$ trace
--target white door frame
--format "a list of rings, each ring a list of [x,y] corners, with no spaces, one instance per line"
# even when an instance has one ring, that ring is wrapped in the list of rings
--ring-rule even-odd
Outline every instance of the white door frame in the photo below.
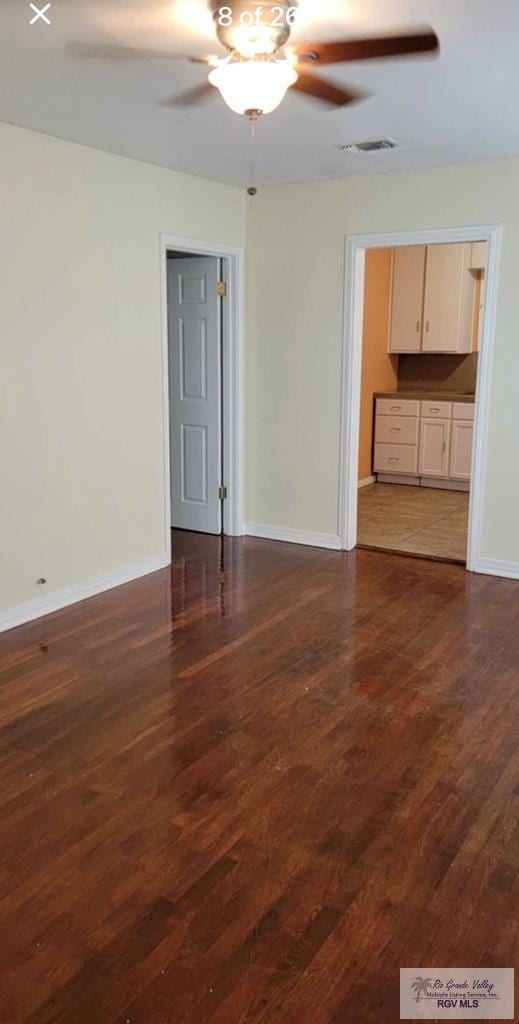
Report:
[[[222,333],[223,383],[222,409],[223,417],[223,450],[228,496],[223,508],[223,530],[226,535],[238,536],[243,534],[243,426],[242,385],[244,292],[244,249],[197,239],[160,234],[162,331],[163,396],[164,475],[166,550],[171,550],[170,442],[169,387],[169,349],[167,293],[167,252],[171,251],[222,258],[225,262],[228,296],[223,305],[223,329]]]
[[[488,241],[488,264],[486,272],[484,317],[479,358],[475,414],[470,501],[467,569],[476,572],[484,571],[481,561],[482,520],[488,440],[491,378],[495,340],[495,329],[502,229],[500,224],[347,236],[346,243],[344,309],[344,326],[342,356],[341,419],[339,481],[339,532],[343,549],[352,550],[357,543],[358,472],[364,300],[365,250],[415,245]]]

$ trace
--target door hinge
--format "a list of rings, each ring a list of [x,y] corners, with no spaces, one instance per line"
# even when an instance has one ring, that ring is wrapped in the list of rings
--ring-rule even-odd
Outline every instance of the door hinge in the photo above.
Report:
[[[228,491],[226,486],[220,486],[219,489],[219,500],[226,500],[228,496]]]
[[[222,297],[226,297],[227,295],[227,283],[223,281],[222,282],[218,282],[217,287],[217,296]]]

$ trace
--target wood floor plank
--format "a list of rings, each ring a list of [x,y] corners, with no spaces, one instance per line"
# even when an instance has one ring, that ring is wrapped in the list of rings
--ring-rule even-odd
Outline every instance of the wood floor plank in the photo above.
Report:
[[[223,539],[178,532],[172,567],[0,637],[0,1024],[339,1024],[393,1024],[397,1017],[400,966],[516,966],[519,945],[519,583],[469,575],[455,566],[364,551],[346,554],[250,539]]]

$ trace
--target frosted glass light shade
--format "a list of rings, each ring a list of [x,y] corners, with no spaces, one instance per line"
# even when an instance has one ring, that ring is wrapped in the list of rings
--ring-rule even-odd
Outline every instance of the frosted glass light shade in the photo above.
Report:
[[[256,61],[252,60],[230,63],[216,68],[209,74],[209,82],[218,88],[228,106],[235,112],[239,114],[254,110],[266,114],[277,108],[282,101],[288,88],[297,81],[298,75],[290,61]]]

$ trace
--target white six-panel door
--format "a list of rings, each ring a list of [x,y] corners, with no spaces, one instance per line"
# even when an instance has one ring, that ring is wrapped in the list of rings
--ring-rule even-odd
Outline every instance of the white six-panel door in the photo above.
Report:
[[[215,257],[197,257],[185,259],[168,259],[168,312],[170,399],[170,442],[172,527],[216,534],[221,530],[221,502],[218,494],[221,481],[221,396],[220,299],[217,293],[220,261]]]

